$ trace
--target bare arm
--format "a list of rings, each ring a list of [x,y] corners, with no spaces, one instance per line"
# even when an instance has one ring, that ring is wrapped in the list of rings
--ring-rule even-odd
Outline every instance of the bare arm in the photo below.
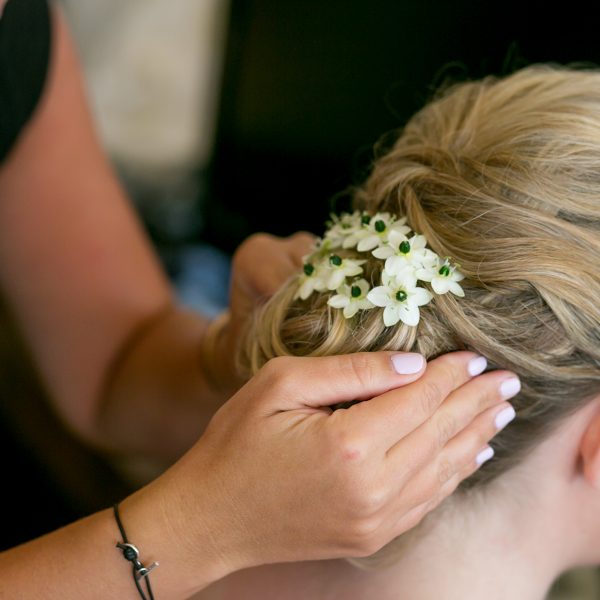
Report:
[[[481,466],[477,457],[497,432],[496,417],[509,407],[501,393],[502,383],[515,375],[506,371],[491,372],[473,379],[471,365],[480,358],[469,352],[450,353],[429,363],[411,361],[410,374],[405,374],[404,356],[381,352],[334,357],[273,359],[217,412],[201,439],[169,470],[122,503],[121,517],[130,542],[139,547],[142,564],[161,563],[150,577],[157,599],[172,600],[185,598],[231,572],[265,563],[368,555],[411,527],[455,489],[459,482]],[[130,568],[114,545],[121,539],[110,511],[104,511],[68,527],[0,555],[0,600],[137,598]],[[357,398],[365,401],[334,412],[329,406]]]
[[[44,96],[33,118],[0,173],[0,283],[19,322],[55,404],[69,425],[90,441],[105,447],[172,458],[181,454],[196,439],[223,399],[223,394],[211,389],[200,367],[199,348],[207,320],[177,308],[168,283],[136,217],[96,138],[87,105],[76,57],[63,17],[55,10],[52,63]]]

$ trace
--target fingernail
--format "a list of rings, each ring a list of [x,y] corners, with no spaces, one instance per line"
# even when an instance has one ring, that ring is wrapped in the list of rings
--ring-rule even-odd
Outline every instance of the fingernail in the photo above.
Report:
[[[485,357],[481,356],[472,359],[468,364],[468,372],[471,376],[475,376],[480,374],[484,371],[487,366],[487,361]]]
[[[391,358],[394,370],[399,374],[413,374],[419,372],[423,367],[425,363],[425,359],[421,354],[415,353],[394,354]]]
[[[494,449],[490,446],[489,446],[483,450],[477,455],[476,460],[477,465],[480,466],[487,461],[491,459],[494,455]]]
[[[513,377],[502,382],[500,386],[500,391],[501,397],[505,400],[515,396],[519,392],[521,388],[521,384],[518,378]]]
[[[515,409],[511,406],[504,409],[496,415],[495,420],[495,425],[498,430],[502,429],[515,418],[516,414]]]

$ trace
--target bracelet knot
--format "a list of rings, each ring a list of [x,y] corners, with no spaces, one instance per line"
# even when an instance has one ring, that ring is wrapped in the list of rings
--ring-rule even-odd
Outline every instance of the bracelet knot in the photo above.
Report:
[[[134,581],[137,589],[140,595],[143,600],[154,600],[152,589],[148,577],[151,571],[159,565],[159,562],[154,562],[147,567],[143,565],[139,559],[140,552],[137,547],[129,542],[125,532],[119,515],[118,504],[114,504],[113,509],[115,518],[124,542],[118,542],[116,545],[122,552],[125,559],[132,563]],[[148,595],[142,589],[139,582],[144,577]]]

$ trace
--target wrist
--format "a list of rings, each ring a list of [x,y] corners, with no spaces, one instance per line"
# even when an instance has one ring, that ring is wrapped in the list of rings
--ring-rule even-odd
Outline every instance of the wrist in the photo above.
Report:
[[[140,551],[140,560],[146,565],[156,561],[160,565],[153,570],[150,579],[156,597],[187,598],[230,573],[230,569],[213,543],[216,536],[210,526],[210,515],[200,515],[202,502],[181,504],[179,488],[167,472],[168,481],[163,481],[165,475],[121,502],[119,508],[121,520],[129,539]],[[118,525],[114,523],[115,539],[120,536]]]
[[[231,395],[238,387],[238,376],[235,364],[235,349],[231,342],[232,336],[231,331],[232,327],[230,313],[226,310],[209,323],[205,330],[201,343],[201,366],[210,388],[217,394],[227,396]]]

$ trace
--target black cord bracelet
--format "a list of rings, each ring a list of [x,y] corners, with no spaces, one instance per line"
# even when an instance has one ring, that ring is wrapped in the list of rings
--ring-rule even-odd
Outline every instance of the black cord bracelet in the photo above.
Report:
[[[138,548],[129,542],[123,527],[120,517],[117,503],[113,505],[114,516],[122,537],[123,543],[116,543],[116,547],[122,550],[124,558],[132,563],[133,568],[132,572],[135,585],[143,600],[154,600],[154,597],[148,576],[153,569],[158,566],[159,562],[154,562],[146,568],[139,560],[139,552]],[[147,590],[147,596],[142,588],[140,580],[144,579]]]

